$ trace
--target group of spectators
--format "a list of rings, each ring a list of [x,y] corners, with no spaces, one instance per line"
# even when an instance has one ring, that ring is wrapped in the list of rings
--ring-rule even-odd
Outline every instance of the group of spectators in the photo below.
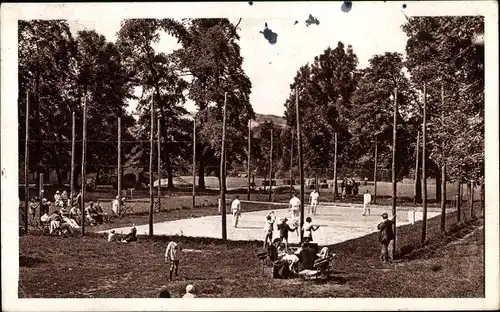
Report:
[[[344,178],[342,181],[341,186],[341,190],[342,198],[345,199],[346,195],[356,195],[359,193],[359,189],[360,183],[356,182],[354,178]]]
[[[40,201],[37,197],[30,199],[28,210],[30,220],[36,223],[36,213],[39,208],[40,212],[40,218],[41,224],[49,229],[50,234],[57,233],[72,233],[75,229],[79,229],[82,224],[81,194],[81,192],[75,196],[69,196],[67,191],[60,192],[58,189],[54,196],[53,204],[45,197]],[[84,222],[89,225],[95,225],[104,223],[109,219],[107,213],[104,212],[101,202],[98,199],[96,203],[90,201],[84,211]],[[52,205],[55,209],[50,213]]]

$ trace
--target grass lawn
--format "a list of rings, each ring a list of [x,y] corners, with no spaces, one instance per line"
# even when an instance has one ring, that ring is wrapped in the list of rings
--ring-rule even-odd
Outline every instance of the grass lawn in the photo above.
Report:
[[[170,237],[139,237],[139,241],[131,244],[107,243],[105,237],[95,234],[84,237],[58,237],[26,235],[20,237],[20,263],[19,296],[34,298],[87,298],[91,297],[110,298],[138,298],[157,297],[161,288],[167,287],[173,296],[178,297],[182,295],[186,285],[190,283],[196,285],[198,297],[242,298],[258,297],[484,297],[484,233],[482,217],[461,226],[453,225],[456,215],[452,213],[448,215],[448,236],[442,237],[439,231],[439,217],[428,220],[428,247],[418,250],[421,224],[404,226],[398,229],[398,250],[401,254],[401,259],[391,265],[378,262],[379,246],[376,233],[334,245],[337,258],[333,277],[327,281],[302,281],[298,279],[281,280],[271,278],[271,268],[267,268],[263,275],[261,263],[255,256],[260,250],[262,242],[224,242],[212,239],[181,237],[185,250],[184,258],[181,262],[180,276],[175,281],[168,281],[168,268],[163,259],[165,249]]]

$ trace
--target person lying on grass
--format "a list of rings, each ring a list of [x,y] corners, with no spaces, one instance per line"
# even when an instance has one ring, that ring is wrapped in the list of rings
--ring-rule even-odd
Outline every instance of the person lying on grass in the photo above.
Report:
[[[130,233],[129,233],[120,241],[123,243],[128,243],[132,242],[137,241],[137,235],[136,237],[137,231],[137,230],[134,223]]]
[[[264,242],[264,247],[262,248],[266,249],[268,245],[268,244],[272,244],[272,239],[273,235],[274,225],[276,218],[274,211],[272,211],[267,214],[265,218],[266,218],[264,229],[266,234]]]
[[[170,280],[172,280],[172,276],[175,270],[175,276],[178,276],[178,270],[182,253],[183,248],[180,242],[177,242],[171,241],[167,246],[165,254],[165,263],[168,263],[170,260],[170,269],[169,274]]]

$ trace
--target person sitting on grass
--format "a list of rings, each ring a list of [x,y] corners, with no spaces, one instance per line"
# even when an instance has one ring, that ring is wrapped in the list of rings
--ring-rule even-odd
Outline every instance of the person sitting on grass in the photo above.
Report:
[[[287,222],[288,220],[286,217],[281,220],[283,222],[277,226],[280,232],[280,239],[284,242],[285,246],[285,253],[288,249],[288,232],[292,232],[296,230],[296,227],[292,228]]]
[[[60,192],[61,191],[57,190],[54,196],[54,203],[56,207],[61,207],[63,206],[63,202],[61,201],[61,197]]]
[[[50,234],[51,234],[55,233],[53,232],[59,229],[62,221],[62,218],[59,211],[54,211],[50,216]]]
[[[68,195],[66,190],[64,190],[61,195],[61,200],[63,204],[63,206],[69,206],[68,201]]]
[[[88,205],[85,209],[86,216],[88,220],[89,220],[91,225],[96,225],[99,219],[99,216],[96,211],[94,207],[94,204],[91,200]],[[102,217],[101,220],[102,222]]]
[[[316,253],[317,251],[308,244],[307,243],[303,243],[301,247],[302,248],[299,248],[295,254],[298,255],[299,261],[298,266],[298,270],[299,272],[303,270],[313,270],[314,268],[314,263],[317,259],[318,257]]]
[[[106,212],[105,214],[101,205],[100,200],[97,200],[96,204],[94,209],[97,215],[96,221],[97,220],[100,224],[104,223],[104,221],[107,215]]]
[[[194,286],[190,284],[186,286],[186,294],[184,294],[182,298],[196,298],[196,296],[194,294],[195,290]]]
[[[115,230],[111,230],[108,234],[108,240],[107,238],[108,243],[116,241],[115,239],[116,233],[115,235]]]
[[[180,242],[177,242],[171,241],[167,246],[165,254],[165,263],[168,263],[170,260],[170,280],[172,280],[172,276],[175,270],[175,276],[178,276],[178,270],[182,253],[183,248]]]
[[[137,241],[137,235],[136,237],[137,231],[137,230],[134,223],[130,233],[129,233],[120,241],[123,243],[128,243],[132,242]]]
[[[75,205],[70,209],[69,214],[69,218],[73,220],[79,225],[80,225],[81,213],[81,212],[77,205]]]
[[[272,239],[273,235],[274,225],[276,218],[276,217],[273,210],[266,215],[266,219],[264,229],[266,234],[264,242],[264,247],[262,248],[266,249],[268,245],[268,244],[272,244]]]
[[[162,289],[159,295],[159,298],[171,298],[171,296],[168,290],[166,289]]]
[[[312,219],[309,217],[307,217],[305,222],[302,228],[303,232],[303,241],[306,242],[312,242],[313,240],[312,235],[312,231],[316,231],[319,227],[319,225],[313,225],[312,223]]]

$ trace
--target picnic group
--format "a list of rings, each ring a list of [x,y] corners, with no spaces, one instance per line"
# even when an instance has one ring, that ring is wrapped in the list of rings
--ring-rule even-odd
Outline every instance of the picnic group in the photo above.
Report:
[[[76,230],[80,229],[82,225],[81,192],[74,196],[68,195],[68,192],[65,190],[61,192],[57,190],[54,195],[53,203],[45,198],[34,197],[30,199],[28,207],[28,213],[29,223],[33,225],[40,225],[43,231],[47,231],[51,234],[60,235],[71,234]],[[88,202],[87,206],[83,209],[85,226],[94,226],[111,221],[111,217],[120,217],[125,203],[125,199],[118,196],[111,202],[112,210],[111,216],[104,212],[102,204],[100,200]],[[38,209],[40,218],[36,219]]]

